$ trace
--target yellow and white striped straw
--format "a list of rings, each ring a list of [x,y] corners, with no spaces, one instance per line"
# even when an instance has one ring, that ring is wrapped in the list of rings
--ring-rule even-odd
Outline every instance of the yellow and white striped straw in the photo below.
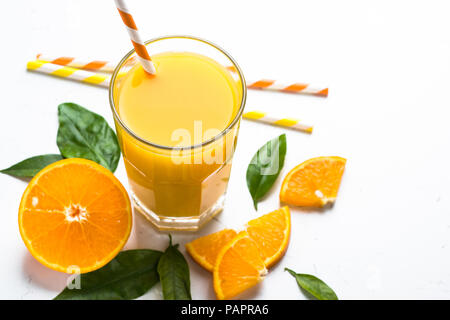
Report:
[[[79,82],[83,82],[107,88],[109,87],[110,79],[110,75],[106,75],[83,70],[65,66],[62,66],[46,62],[46,61],[35,60],[27,63],[27,68],[28,70],[51,75],[58,77],[74,80]]]
[[[308,133],[312,133],[313,129],[313,126],[307,125],[300,123],[300,120],[291,118],[275,118],[267,115],[266,113],[258,111],[251,111],[243,114],[243,119],[250,120],[271,125],[276,126],[283,127],[291,129]]]

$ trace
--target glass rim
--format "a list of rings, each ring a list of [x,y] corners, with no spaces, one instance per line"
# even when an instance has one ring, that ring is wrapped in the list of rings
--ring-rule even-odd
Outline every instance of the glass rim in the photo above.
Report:
[[[146,46],[157,41],[171,39],[188,39],[201,42],[211,46],[226,56],[231,62],[236,69],[240,79],[241,79],[242,93],[241,102],[238,111],[233,119],[228,126],[215,136],[201,143],[188,146],[178,147],[172,147],[158,144],[145,139],[135,133],[123,122],[118,113],[114,101],[113,91],[116,78],[121,68],[131,55],[135,52],[134,48],[127,53],[116,66],[112,75],[109,87],[109,103],[115,119],[124,130],[134,138],[145,144],[159,149],[170,150],[190,150],[206,146],[226,135],[237,123],[242,115],[246,100],[247,91],[245,79],[241,69],[235,60],[223,49],[217,45],[207,40],[193,36],[183,35],[170,35],[168,36],[162,36],[145,41]]]

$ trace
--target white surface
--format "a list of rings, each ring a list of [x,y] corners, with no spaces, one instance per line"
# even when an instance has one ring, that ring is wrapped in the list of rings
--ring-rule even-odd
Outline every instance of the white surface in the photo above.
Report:
[[[294,95],[249,91],[246,110],[259,109],[281,115],[298,117],[316,126],[312,136],[249,122],[242,122],[225,211],[218,217],[222,223],[210,223],[200,234],[234,226],[277,208],[280,180],[255,214],[245,181],[246,167],[256,149],[265,142],[283,132],[288,134],[288,150],[283,176],[295,165],[313,156],[338,155],[348,159],[337,203],[332,209],[324,212],[307,212],[292,208],[292,239],[286,256],[269,274],[261,286],[243,297],[266,299],[304,299],[295,282],[283,269],[288,266],[298,272],[314,274],[327,282],[341,299],[450,298],[450,183],[449,120],[450,54],[448,1],[168,1],[135,1],[127,1],[144,38],[170,34],[191,34],[211,40],[228,50],[241,66],[247,76],[324,83],[330,86],[330,97],[326,99]],[[2,46],[1,57],[2,118],[0,152],[0,169],[31,156],[56,152],[57,105],[62,102],[75,102],[103,115],[112,123],[107,97],[107,90],[57,79],[25,71],[26,62],[39,52],[92,58],[117,60],[132,47],[112,1],[10,1],[0,22]],[[65,286],[65,276],[42,266],[30,256],[20,238],[17,222],[18,205],[26,183],[5,175],[0,175],[0,197],[2,221],[0,225],[0,241],[2,245],[0,299],[51,299]],[[164,249],[168,237],[155,231],[137,215],[136,224],[128,247]],[[192,296],[196,299],[214,298],[211,276],[186,257],[191,267]],[[175,235],[173,240],[182,244],[200,235]],[[161,298],[159,288],[154,288],[142,298]],[[122,161],[116,175],[128,186]]]

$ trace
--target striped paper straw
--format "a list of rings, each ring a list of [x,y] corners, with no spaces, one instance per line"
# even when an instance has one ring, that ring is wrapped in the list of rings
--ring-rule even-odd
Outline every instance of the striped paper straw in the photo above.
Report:
[[[141,39],[139,35],[138,30],[134,21],[133,17],[127,8],[123,0],[115,0],[115,4],[128,32],[131,41],[134,47],[139,60],[143,66],[144,70],[151,74],[155,74],[156,71],[154,66],[149,55],[146,47],[144,43]]]
[[[39,60],[49,62],[53,64],[71,67],[84,70],[97,71],[111,73],[114,71],[116,65],[112,63],[107,61],[97,60],[93,60],[89,61],[81,59],[78,59],[74,57],[65,57],[67,56],[56,57],[44,54],[38,54],[35,59]]]
[[[113,73],[116,66],[113,62],[101,60],[90,60],[77,58],[73,57],[63,56],[59,56],[44,54],[36,54],[36,60],[39,60],[52,63],[53,64],[64,66],[71,67],[84,70],[108,73]],[[135,63],[136,60],[136,56],[132,56],[126,61],[125,65]]]
[[[110,75],[101,74],[69,67],[54,64],[44,61],[37,60],[35,61],[31,61],[27,63],[27,69],[31,71],[47,74],[62,78],[69,79],[79,82],[87,83],[105,88],[109,88],[110,79]],[[275,118],[267,116],[265,113],[257,111],[252,111],[243,114],[243,119],[254,121],[271,125],[284,127],[309,133],[312,133],[313,127],[299,123],[299,120],[290,118]]]
[[[288,83],[280,81],[275,80],[263,79],[260,80],[252,81],[247,81],[247,88],[251,89],[270,90],[274,91],[283,92],[303,94],[308,94],[323,97],[328,97],[328,87],[316,87],[312,85],[305,83]],[[227,69],[233,72],[238,72],[234,66],[228,66]]]
[[[313,87],[309,84],[301,83],[284,83],[280,81],[264,79],[263,80],[253,81],[255,82],[249,81],[246,86],[250,89],[256,89],[277,91],[294,93],[309,94],[317,96],[326,97],[328,96],[328,88]]]
[[[267,124],[277,126],[283,127],[303,132],[312,133],[313,129],[313,126],[307,125],[300,123],[300,120],[295,119],[291,118],[276,118],[268,116],[264,112],[256,111],[250,111],[252,112],[247,112],[243,114],[243,119],[250,120]]]
[[[27,69],[33,71],[41,73],[48,74],[58,77],[64,78],[100,86],[108,88],[110,80],[110,75],[101,74],[78,69],[70,67],[62,66],[50,63],[43,61],[37,60],[35,61],[31,61],[27,63]]]
[[[309,84],[295,83],[288,84],[280,81],[270,80],[262,79],[264,80],[248,81],[247,88],[252,89],[268,90],[292,93],[307,94],[324,97],[328,97],[328,88],[324,87],[316,87]],[[80,60],[72,57],[61,57],[37,55],[37,59],[47,61],[55,64],[73,67],[85,70],[96,70],[106,72],[113,72],[115,67],[113,63],[95,60],[89,61]],[[236,72],[236,70],[232,65],[226,68],[232,72]],[[97,66],[102,63],[106,64],[100,69],[96,69],[92,66]]]

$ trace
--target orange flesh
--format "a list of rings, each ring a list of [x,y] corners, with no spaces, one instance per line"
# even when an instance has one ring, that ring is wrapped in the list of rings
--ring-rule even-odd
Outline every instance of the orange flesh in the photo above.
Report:
[[[306,161],[291,170],[285,178],[282,185],[280,193],[280,200],[286,203],[299,206],[322,207],[328,203],[335,201],[339,188],[342,176],[345,168],[346,160],[339,157],[318,157]]]
[[[194,260],[207,270],[212,272],[219,252],[227,243],[235,237],[237,233],[231,229],[227,229],[199,238],[185,245],[187,250]]]
[[[285,207],[262,216],[261,217],[248,222],[246,230],[251,238],[255,241],[266,267],[270,267],[280,260],[287,249],[290,236],[290,215],[289,208],[285,206]]]
[[[131,231],[131,206],[126,191],[110,171],[91,161],[82,159],[65,159],[50,165],[37,174],[29,184],[23,195],[19,211],[19,228],[25,244],[33,256],[43,264],[57,271],[68,272],[70,266],[78,266],[81,273],[96,270],[111,260],[123,247]]]
[[[232,298],[260,282],[267,271],[263,261],[260,256],[258,249],[254,241],[248,236],[247,232],[241,232],[229,243],[220,252],[215,265],[213,274],[214,280],[214,288],[217,295],[218,299],[228,299]]]

